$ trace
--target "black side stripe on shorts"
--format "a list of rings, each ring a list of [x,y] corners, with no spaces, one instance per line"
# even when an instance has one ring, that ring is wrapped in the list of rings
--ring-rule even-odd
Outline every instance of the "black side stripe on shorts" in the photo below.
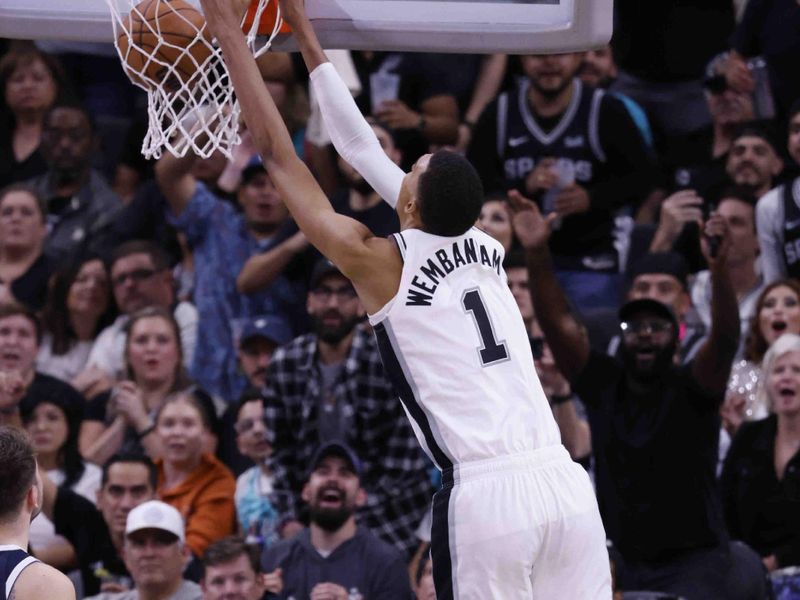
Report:
[[[434,495],[432,513],[431,547],[432,570],[437,600],[454,600],[454,582],[452,568],[452,558],[450,550],[449,508],[452,485],[445,486]]]
[[[439,445],[434,434],[427,416],[418,401],[414,393],[413,388],[406,376],[390,337],[384,321],[374,326],[374,330],[384,368],[399,395],[401,400],[423,434],[427,446],[434,460],[442,471],[452,470],[453,464],[452,460]]]

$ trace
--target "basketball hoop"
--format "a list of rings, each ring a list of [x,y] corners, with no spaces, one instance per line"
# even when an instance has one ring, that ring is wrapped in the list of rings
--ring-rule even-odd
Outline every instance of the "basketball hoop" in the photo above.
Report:
[[[147,158],[159,158],[165,149],[179,158],[191,151],[204,159],[219,150],[230,159],[232,148],[241,142],[238,134],[240,110],[221,51],[214,43],[208,31],[197,0],[106,0],[111,12],[116,47],[126,73],[133,83],[148,93],[148,129],[142,147],[142,154]],[[251,51],[256,58],[268,51],[275,36],[288,28],[284,26],[276,0],[253,0],[242,20],[242,28]]]

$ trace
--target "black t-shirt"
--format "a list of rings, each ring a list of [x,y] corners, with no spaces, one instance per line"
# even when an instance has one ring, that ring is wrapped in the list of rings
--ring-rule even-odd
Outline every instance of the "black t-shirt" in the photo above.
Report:
[[[683,551],[716,546],[726,538],[715,474],[720,423],[718,411],[723,395],[705,392],[691,374],[691,364],[673,369],[644,393],[634,393],[626,383],[624,368],[619,360],[592,351],[586,366],[573,383],[574,389],[586,405],[591,431],[595,458],[598,500],[607,533],[628,560],[650,560],[667,559]]]
[[[101,577],[106,575],[129,576],[128,572],[111,539],[110,533],[100,511],[88,500],[68,489],[60,488],[54,507],[54,517],[53,521],[56,533],[67,539],[74,547],[82,577],[85,597],[98,594],[100,590]]]
[[[41,254],[24,273],[11,282],[11,291],[14,297],[19,302],[34,311],[38,312],[43,308],[47,298],[48,286],[49,280],[53,270],[52,264],[44,254]]]

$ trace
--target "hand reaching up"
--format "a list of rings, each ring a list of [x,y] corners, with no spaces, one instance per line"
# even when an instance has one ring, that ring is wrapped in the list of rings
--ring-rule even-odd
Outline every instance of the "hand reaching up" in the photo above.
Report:
[[[544,217],[535,203],[524,197],[516,190],[511,190],[508,194],[509,205],[512,215],[512,223],[515,235],[526,250],[540,250],[546,248],[551,232],[551,224],[560,216],[554,212]]]

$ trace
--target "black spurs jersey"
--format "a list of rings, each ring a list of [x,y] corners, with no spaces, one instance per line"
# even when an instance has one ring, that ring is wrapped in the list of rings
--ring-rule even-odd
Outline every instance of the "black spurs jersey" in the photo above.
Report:
[[[527,98],[530,83],[526,78],[514,90],[504,93],[497,100],[497,154],[502,160],[505,178],[509,189],[525,190],[525,178],[545,156],[569,160],[573,166],[575,183],[588,189],[604,175],[606,156],[600,143],[599,132],[599,113],[606,91],[587,87],[578,79],[573,80],[573,93],[569,105],[554,128],[546,133],[532,112]],[[616,254],[613,244],[613,214],[608,210],[591,208],[588,212],[567,216],[551,238],[551,247],[557,263],[571,256],[581,264],[561,264],[567,268],[582,268],[594,270],[616,270]]]

